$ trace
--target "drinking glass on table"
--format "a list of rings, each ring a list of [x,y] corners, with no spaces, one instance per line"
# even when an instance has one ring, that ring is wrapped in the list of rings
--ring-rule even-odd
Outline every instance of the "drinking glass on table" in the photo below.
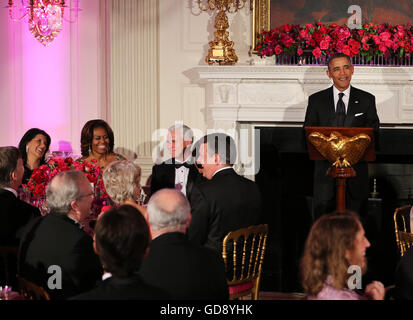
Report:
[[[0,286],[0,300],[8,300],[9,298],[9,296],[10,292],[11,294],[12,288],[6,285],[7,286]]]

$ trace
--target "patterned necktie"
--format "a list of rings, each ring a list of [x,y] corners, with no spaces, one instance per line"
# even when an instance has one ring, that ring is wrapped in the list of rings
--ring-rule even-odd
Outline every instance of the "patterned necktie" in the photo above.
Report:
[[[340,94],[339,92],[339,99],[337,103],[336,113],[337,119],[337,126],[342,127],[344,126],[345,116],[346,116],[345,111],[345,105],[342,99],[344,95],[345,94],[341,92]]]

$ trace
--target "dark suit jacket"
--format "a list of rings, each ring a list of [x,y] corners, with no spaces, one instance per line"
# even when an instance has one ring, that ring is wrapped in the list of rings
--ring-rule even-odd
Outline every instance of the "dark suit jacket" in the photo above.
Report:
[[[152,169],[151,188],[151,195],[157,191],[164,188],[175,188],[175,159],[170,159],[165,161],[158,165],[154,165]],[[200,175],[195,165],[194,164],[190,164],[187,183],[186,188],[186,195],[189,200],[194,185],[196,181]]]
[[[187,233],[190,240],[221,252],[223,239],[228,232],[260,223],[262,205],[260,192],[257,186],[254,182],[239,175],[231,168],[219,172],[214,175],[212,179],[196,185],[193,190],[191,197],[191,207],[192,219],[189,227]]]
[[[170,299],[170,295],[162,289],[151,286],[144,282],[140,276],[136,274],[130,277],[124,278],[113,276],[103,281],[95,288],[85,293],[70,298],[70,300],[163,300]]]
[[[376,141],[377,141],[379,126],[379,121],[376,110],[375,97],[371,94],[351,86],[349,101],[344,126],[347,127],[370,127],[374,129]],[[326,127],[333,126],[337,126],[337,122],[334,103],[333,90],[333,86],[328,89],[315,93],[309,97],[304,126],[322,126]],[[316,161],[315,165],[314,182],[314,195],[315,201],[330,200],[334,198],[335,194],[335,186],[334,179],[326,176],[326,172],[330,165],[327,161]],[[368,168],[366,162],[360,162],[353,167],[356,172],[357,176],[347,180],[347,190],[350,199],[362,199],[368,197]],[[362,114],[357,116],[355,114]]]
[[[31,219],[41,216],[39,209],[15,197],[13,193],[4,189],[0,189],[0,245],[19,245],[20,239],[22,237],[24,229]]]
[[[140,273],[143,279],[150,284],[161,288],[170,293],[173,299],[199,300],[203,299],[216,300],[224,300],[228,299],[228,289],[225,274],[223,259],[216,251],[191,243],[183,233],[176,232],[161,235],[155,238],[150,245],[150,249],[141,266]]]
[[[95,286],[97,280],[101,278],[103,272],[101,266],[98,256],[93,252],[93,243],[92,238],[88,235],[71,219],[65,215],[51,213],[35,221],[24,237],[20,246],[19,264],[20,270],[20,274],[24,277],[48,289],[47,284],[49,277],[53,275],[48,273],[48,268],[52,265],[60,266],[62,273],[62,289],[48,290],[52,299],[64,299],[89,290]]]
[[[396,269],[395,278],[395,295],[397,299],[406,300],[413,300],[413,246],[407,250],[405,254],[401,259]]]

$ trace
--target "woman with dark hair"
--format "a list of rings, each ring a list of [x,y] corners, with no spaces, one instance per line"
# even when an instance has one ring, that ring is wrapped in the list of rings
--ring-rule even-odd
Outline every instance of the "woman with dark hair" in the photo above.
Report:
[[[37,168],[43,164],[45,164],[45,156],[49,149],[51,143],[51,139],[49,135],[43,130],[36,128],[31,128],[24,134],[19,143],[18,148],[21,154],[24,166],[24,175],[22,181],[23,184],[27,183],[31,176],[34,169]]]
[[[81,150],[82,158],[78,160],[90,162],[95,159],[102,171],[111,163],[118,160],[126,160],[126,158],[121,155],[114,152],[114,135],[112,129],[104,120],[98,119],[87,121],[81,132]]]

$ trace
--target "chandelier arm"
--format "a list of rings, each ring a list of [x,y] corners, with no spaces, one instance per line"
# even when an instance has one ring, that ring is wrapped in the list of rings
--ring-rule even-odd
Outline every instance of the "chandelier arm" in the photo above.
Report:
[[[18,22],[24,19],[28,14],[28,10],[26,8],[22,9],[19,10],[23,11],[27,11],[23,13],[21,17],[15,17],[14,13],[13,15],[14,10],[13,7],[9,7],[9,16],[10,20],[12,20],[14,22]]]
[[[208,0],[207,4],[204,8],[202,5],[202,0],[197,0],[198,6],[201,11],[215,10],[213,9],[215,9],[215,5],[214,0]]]
[[[66,18],[64,14],[64,9],[62,6],[62,19],[67,22],[69,23],[73,23],[77,22],[78,18],[78,15],[79,11],[83,11],[81,9],[77,8],[69,8],[67,9],[71,12],[74,12],[74,16],[72,21],[70,18]],[[70,17],[72,16],[70,13]],[[65,8],[67,8],[66,6]]]
[[[242,9],[246,6],[246,2],[249,0],[222,0],[218,6],[218,8],[223,10],[225,12],[231,13],[235,13]]]

